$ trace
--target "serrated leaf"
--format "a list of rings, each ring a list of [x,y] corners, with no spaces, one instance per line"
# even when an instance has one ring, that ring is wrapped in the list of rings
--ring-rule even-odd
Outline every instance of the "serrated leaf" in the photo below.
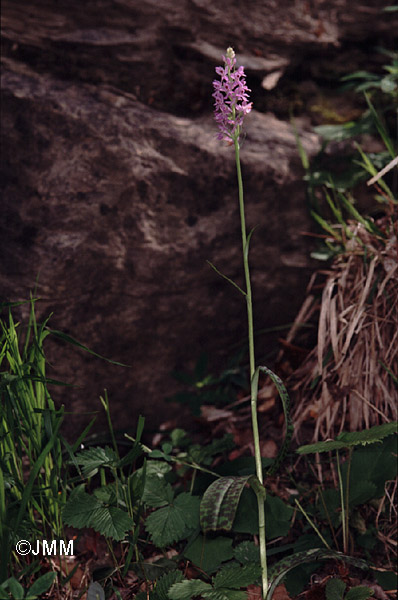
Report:
[[[165,484],[163,477],[160,481],[156,475],[151,477],[147,477],[143,494],[142,499],[147,505],[153,508],[159,508],[168,504],[172,503],[174,497],[174,493],[170,484]]]
[[[183,575],[181,571],[175,570],[162,576],[156,583],[155,590],[156,600],[169,600],[169,596],[168,594],[169,590],[173,584],[181,582],[183,579]]]
[[[343,432],[334,440],[305,445],[297,449],[297,453],[304,454],[330,451],[343,449],[360,445],[365,445],[380,442],[386,437],[395,433],[397,433],[397,422],[394,422],[372,427],[371,429],[357,432]]]
[[[146,464],[146,473],[147,477],[153,475],[157,475],[161,480],[165,474],[169,472],[172,468],[170,465],[163,461],[148,460]],[[141,468],[137,470],[137,471],[141,471]]]
[[[78,528],[90,527],[89,522],[91,522],[92,514],[99,508],[101,508],[102,504],[97,498],[88,494],[81,488],[75,488],[72,492],[63,510],[63,518],[66,524]]]
[[[341,579],[333,578],[327,581],[325,589],[326,596],[326,600],[343,600],[344,594],[346,587],[346,585]]]
[[[130,516],[124,511],[117,507],[109,506],[111,507],[103,506],[93,513],[91,523],[87,526],[91,527],[100,533],[105,537],[111,537],[114,541],[119,541],[123,540],[127,532],[133,528],[134,523]]]
[[[232,589],[225,588],[218,590],[213,590],[203,593],[203,598],[207,600],[247,600],[247,591],[240,591]]]
[[[375,426],[371,428],[356,432],[344,432],[337,436],[337,440],[346,442],[350,445],[366,445],[381,442],[386,437],[395,433],[398,433],[398,421]]]
[[[374,594],[374,590],[368,587],[364,586],[357,586],[355,587],[350,589],[347,593],[345,597],[345,600],[367,600],[373,596]]]
[[[127,513],[117,507],[107,506],[94,496],[89,495],[81,488],[75,488],[71,494],[63,510],[63,516],[65,523],[73,527],[82,528],[91,527],[106,537],[110,537],[117,541],[122,540],[129,529],[133,528],[133,521]]]
[[[232,528],[241,494],[247,482],[255,476],[250,475],[248,476],[233,476],[223,477],[213,482],[206,491],[201,502],[200,511],[200,524],[204,532],[221,530],[230,531]]]
[[[152,513],[147,517],[145,527],[155,545],[159,547],[163,547],[172,544],[185,538],[197,528],[199,524],[199,509],[200,499],[187,493],[182,493],[171,504]]]
[[[168,593],[170,600],[189,600],[193,597],[198,596],[211,589],[211,585],[204,582],[200,580],[185,580],[183,581],[172,585]]]
[[[77,463],[82,466],[82,471],[83,477],[87,478],[93,476],[97,472],[99,467],[109,467],[113,468],[117,466],[118,458],[114,450],[108,447],[93,447],[76,454],[75,458]]]
[[[234,566],[226,566],[219,571],[213,579],[213,584],[215,589],[224,588],[234,588],[238,589],[253,584],[261,575],[261,566],[257,564],[253,564],[249,565],[245,565],[240,567]]]

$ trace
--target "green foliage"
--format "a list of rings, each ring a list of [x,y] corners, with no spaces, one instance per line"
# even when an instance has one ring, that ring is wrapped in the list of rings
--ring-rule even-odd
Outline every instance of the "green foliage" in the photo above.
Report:
[[[325,590],[326,596],[326,600],[367,600],[374,595],[374,591],[366,586],[357,586],[352,588],[345,594],[346,584],[340,579],[336,578],[332,578],[327,581]]]
[[[7,561],[12,555],[11,550],[14,538],[19,539],[23,529],[28,536],[40,531],[42,535],[57,535],[61,532],[60,509],[65,497],[65,488],[61,477],[62,459],[61,439],[58,433],[63,417],[63,410],[56,411],[47,386],[60,383],[46,377],[44,342],[49,334],[45,323],[37,324],[35,313],[35,300],[31,299],[29,322],[23,333],[20,325],[15,323],[10,308],[7,319],[0,319],[0,365],[2,369],[0,388],[0,518],[0,555],[8,559],[1,561],[0,582],[7,578]],[[28,468],[29,479],[23,477]]]
[[[353,236],[354,227],[349,227],[349,221],[361,223],[381,241],[386,239],[386,235],[377,229],[372,218],[368,216],[362,216],[355,207],[354,190],[362,182],[377,175],[398,153],[396,134],[397,119],[396,106],[398,95],[398,54],[379,48],[390,60],[390,64],[383,66],[386,73],[381,75],[361,70],[343,77],[344,86],[342,90],[351,89],[364,96],[367,108],[358,120],[336,125],[327,124],[316,127],[315,131],[323,140],[321,152],[310,162],[296,134],[299,153],[305,170],[312,215],[326,234],[322,245],[311,256],[320,260],[326,260],[349,249],[348,242]],[[381,210],[390,215],[392,207],[397,204],[396,191],[389,188],[385,176],[377,180],[377,187],[382,190],[382,194],[376,194],[375,199],[381,206]],[[365,152],[359,142],[364,135],[377,135],[385,148],[376,152]],[[345,142],[353,140],[356,153],[347,146],[345,153],[326,153],[329,144]]]
[[[355,72],[343,77],[341,81],[346,83],[341,90],[349,90],[353,89],[357,92],[368,92],[372,90],[381,91],[384,95],[389,96],[393,99],[398,97],[398,53],[389,51],[382,48],[378,48],[378,52],[386,56],[390,59],[390,64],[382,66],[384,70],[388,74],[380,75],[363,70]],[[385,7],[385,10],[397,10],[396,6]]]
[[[103,448],[101,447],[92,447],[88,449],[78,453],[75,456],[76,463],[82,466],[82,474],[84,478],[89,478],[95,475],[100,467],[107,467],[114,470],[118,465],[118,458],[114,450],[108,447]]]
[[[165,574],[156,581],[153,591],[143,592],[136,595],[136,600],[170,600],[168,592],[173,584],[181,582],[183,579],[183,575],[181,571],[175,570]]]
[[[262,571],[258,565],[246,565],[241,567],[235,566],[225,566],[213,577],[211,585],[207,583],[197,580],[185,580],[172,586],[168,593],[171,600],[188,600],[200,595],[204,598],[211,600],[246,600],[247,592],[239,590],[257,581]]]
[[[232,547],[233,539],[222,536],[218,536],[214,538],[206,537],[200,534],[195,539],[187,548],[184,552],[184,557],[188,559],[198,567],[207,573],[212,573],[216,571],[222,563],[227,561],[233,558],[233,549]]]
[[[223,530],[227,531],[231,530],[235,517],[241,494],[245,485],[255,479],[254,475],[249,476],[236,476],[224,477],[217,480],[207,489],[201,502],[200,513],[200,521],[203,532],[212,531]]]
[[[369,566],[365,561],[328,549],[313,548],[302,552],[298,552],[280,561],[271,567],[269,577],[270,585],[268,591],[267,600],[271,600],[274,591],[277,587],[291,570],[301,565],[321,560],[325,560],[332,559],[337,560],[351,564],[360,569],[368,570]]]
[[[207,354],[202,354],[199,358],[192,373],[177,371],[172,374],[178,381],[188,387],[187,391],[179,392],[166,400],[176,402],[188,405],[195,416],[200,416],[200,407],[205,404],[209,404],[219,406],[231,402],[235,398],[237,389],[241,389],[247,387],[247,381],[243,369],[239,367],[240,354],[233,358],[227,368],[218,376],[208,373],[207,368]]]
[[[41,598],[44,593],[47,592],[56,579],[56,572],[48,572],[41,576],[25,591],[23,587],[18,580],[13,577],[10,578],[0,585],[0,600],[9,600],[10,598],[13,600],[35,600]]]
[[[115,505],[110,506],[95,494],[92,495],[85,492],[83,486],[79,486],[72,491],[63,510],[63,518],[65,523],[73,527],[80,528],[90,527],[107,537],[111,538],[117,541],[123,539],[128,531],[133,528],[133,520],[126,512]]]
[[[170,501],[167,505],[148,515],[145,524],[146,531],[150,534],[152,542],[158,547],[161,548],[186,538],[199,526],[199,509],[200,499],[187,493],[182,493]]]
[[[244,541],[234,548],[234,557],[237,561],[243,565],[248,564],[260,564],[259,548],[255,545],[253,541]]]
[[[398,432],[398,422],[392,422],[372,427],[370,429],[357,432],[343,432],[337,436],[335,440],[323,442],[302,446],[296,451],[300,454],[317,453],[329,451],[344,449],[360,445],[364,446],[368,444],[372,444],[380,442],[386,437]]]

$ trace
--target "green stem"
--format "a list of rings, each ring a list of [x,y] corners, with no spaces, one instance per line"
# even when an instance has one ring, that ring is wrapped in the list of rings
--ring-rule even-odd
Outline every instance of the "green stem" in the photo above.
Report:
[[[240,161],[239,134],[239,127],[234,138],[235,155],[238,185],[239,205],[241,226],[243,261],[245,279],[248,328],[250,379],[252,384],[251,403],[252,427],[253,432],[256,473],[258,479],[263,485],[263,478],[257,415],[257,385],[253,385],[256,370],[255,365],[254,338],[253,316],[252,297],[249,264],[248,259],[248,244],[249,240],[246,231],[243,186]],[[265,527],[265,489],[263,488],[261,492],[257,493],[259,528],[260,556],[262,575],[262,582],[263,598],[266,598],[268,587],[268,582]]]
[[[344,489],[341,471],[340,462],[339,452],[340,451],[336,450],[337,463],[337,467],[339,482],[340,495],[340,499],[342,515],[342,523],[343,545],[343,552],[345,553],[347,552],[348,542],[346,526],[347,524],[346,518],[346,514],[344,496]]]
[[[346,476],[345,499],[345,518],[346,522],[345,526],[347,539],[347,547],[345,552],[348,552],[349,528],[349,505],[350,485],[350,481],[351,463],[352,459],[353,447],[349,448],[347,471]]]
[[[253,320],[252,299],[250,275],[248,259],[247,244],[244,203],[243,186],[240,161],[240,151],[238,138],[238,134],[234,140],[236,164],[238,184],[239,202],[240,215],[242,239],[243,259],[246,289],[246,296],[248,323],[249,350],[250,372],[250,380],[253,376],[255,371],[254,337]]]

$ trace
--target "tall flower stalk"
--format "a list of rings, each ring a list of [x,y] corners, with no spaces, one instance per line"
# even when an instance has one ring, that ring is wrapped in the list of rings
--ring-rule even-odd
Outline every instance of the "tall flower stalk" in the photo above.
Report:
[[[286,424],[285,439],[277,457],[266,473],[267,476],[274,474],[286,455],[293,432],[293,427],[290,417],[288,394],[281,380],[269,368],[255,364],[252,294],[248,256],[250,241],[253,231],[247,234],[246,229],[243,188],[240,160],[240,137],[244,118],[251,110],[252,106],[248,98],[249,90],[247,86],[243,67],[236,68],[236,58],[232,48],[228,48],[224,61],[224,66],[215,68],[220,80],[213,81],[215,105],[215,119],[219,128],[218,139],[227,141],[234,146],[236,163],[241,227],[243,262],[245,278],[245,290],[223,274],[213,265],[209,263],[213,268],[243,294],[246,300],[247,310],[251,391],[251,408],[256,474],[220,477],[213,482],[206,490],[201,501],[200,512],[200,523],[204,532],[221,530],[231,531],[241,495],[245,485],[249,483],[257,496],[261,570],[263,597],[269,600],[272,584],[268,579],[266,551],[265,520],[265,504],[266,494],[262,467],[257,416],[257,401],[259,376],[261,372],[269,376],[275,384],[281,398]]]
[[[217,138],[221,140],[230,140],[234,143],[237,175],[242,242],[243,263],[245,279],[245,289],[244,294],[246,299],[248,328],[250,380],[254,382],[256,369],[254,343],[253,308],[249,263],[248,259],[250,238],[253,230],[247,235],[246,228],[243,184],[240,160],[240,137],[244,116],[251,111],[252,103],[248,103],[248,94],[251,90],[247,86],[243,67],[235,68],[236,62],[235,54],[232,48],[228,48],[224,61],[224,67],[216,67],[216,73],[221,76],[221,81],[215,80],[213,84],[214,90],[213,96],[215,100],[215,119],[220,130]],[[254,443],[256,474],[261,485],[255,489],[258,503],[260,553],[263,594],[265,599],[268,587],[265,527],[265,490],[263,486],[263,474],[260,449],[257,413],[257,394],[258,374],[257,376],[256,386],[252,386],[251,404],[252,426]]]

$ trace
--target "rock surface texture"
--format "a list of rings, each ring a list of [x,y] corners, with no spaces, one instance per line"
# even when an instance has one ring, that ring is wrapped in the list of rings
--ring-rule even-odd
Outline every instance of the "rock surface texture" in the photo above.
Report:
[[[0,244],[1,261],[0,286],[4,299],[25,300],[39,275],[40,315],[54,314],[50,324],[73,335],[98,352],[132,366],[126,370],[61,347],[50,347],[55,376],[84,387],[53,393],[70,411],[99,410],[98,397],[107,387],[117,425],[133,425],[139,412],[151,417],[151,426],[166,419],[171,411],[162,400],[176,389],[170,373],[175,367],[189,367],[204,349],[216,365],[231,354],[231,346],[246,336],[245,306],[240,295],[206,265],[206,258],[240,284],[242,277],[235,166],[232,148],[218,143],[212,115],[211,82],[227,46],[234,45],[239,64],[244,64],[254,100],[266,98],[268,89],[321,56],[327,65],[345,42],[387,36],[392,24],[380,12],[382,2],[341,0],[313,2],[263,0],[245,5],[237,1],[176,0],[58,0],[3,0],[2,102],[3,190]],[[249,227],[260,225],[253,238],[251,255],[255,295],[256,326],[260,328],[290,322],[301,302],[311,270],[308,241],[300,233],[311,228],[294,134],[289,122],[255,108],[246,121],[246,136],[241,153]],[[300,130],[302,142],[310,156],[318,149],[318,140],[310,130]],[[258,355],[269,352],[262,337],[258,344]]]

